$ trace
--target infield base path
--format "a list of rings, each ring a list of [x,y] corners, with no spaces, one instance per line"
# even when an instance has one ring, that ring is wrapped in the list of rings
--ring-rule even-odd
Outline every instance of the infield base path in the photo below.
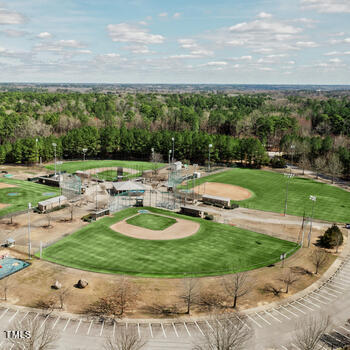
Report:
[[[124,235],[135,238],[139,239],[154,240],[167,240],[178,239],[188,237],[196,233],[200,229],[200,224],[196,222],[190,220],[180,219],[176,218],[176,223],[165,229],[161,231],[152,230],[129,224],[125,221],[131,218],[129,217],[109,227],[113,230]],[[141,213],[136,215],[142,215]]]
[[[228,184],[212,182],[206,182],[198,186],[194,187],[194,191],[200,194],[205,194],[229,198],[236,201],[245,200],[251,197],[252,193],[248,189],[238,186]]]

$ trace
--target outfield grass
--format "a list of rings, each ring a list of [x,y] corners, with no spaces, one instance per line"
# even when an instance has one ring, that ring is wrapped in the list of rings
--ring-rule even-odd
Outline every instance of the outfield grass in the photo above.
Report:
[[[350,193],[337,187],[307,179],[295,177],[289,181],[288,200],[288,206],[287,213],[293,215],[302,216],[305,210],[306,216],[311,216],[312,208],[312,201],[308,199],[311,194],[317,197],[314,209],[314,218],[336,222],[346,222],[350,221]],[[241,186],[250,190],[254,194],[251,198],[246,200],[237,202],[241,207],[256,209],[280,213],[284,212],[287,178],[283,174],[267,171],[237,168],[195,180],[196,186],[204,182],[217,182]],[[192,186],[191,182],[188,186]]]
[[[116,170],[106,170],[104,171],[98,172],[96,175],[97,178],[108,181],[116,181],[117,179],[118,174]],[[131,174],[128,172],[123,172],[123,178],[126,179],[130,178],[138,174]]]
[[[291,253],[298,248],[295,243],[282,240],[276,238],[231,226],[212,222],[197,218],[193,218],[154,208],[146,208],[151,212],[199,222],[201,226],[196,234],[182,239],[168,240],[147,240],[135,239],[118,233],[109,228],[112,224],[136,214],[138,208],[130,208],[117,213],[112,217],[102,218],[43,250],[43,259],[63,265],[79,269],[105,273],[125,274],[149,277],[172,277],[221,275],[228,273],[248,270],[272,264],[280,260],[280,254],[287,252]]]
[[[154,168],[155,164],[148,162],[134,161],[110,160],[87,160],[85,161],[76,161],[64,162],[63,164],[57,165],[57,170],[61,171],[65,171],[69,173],[73,173],[78,170],[82,171],[91,169],[109,167],[117,167],[130,168],[135,169],[141,172],[143,170],[149,170]],[[55,167],[54,164],[51,164],[46,166],[47,169],[54,170]],[[156,166],[159,168],[166,164],[161,163],[157,163]]]
[[[27,209],[29,201],[33,206],[36,206],[38,202],[59,195],[60,191],[59,188],[51,187],[45,185],[37,184],[32,182],[12,179],[1,178],[0,182],[10,184],[17,186],[18,187],[12,187],[0,189],[0,203],[8,204],[10,205],[0,210],[0,216],[3,215]],[[18,193],[18,196],[9,196],[8,193]],[[55,193],[50,196],[43,195],[43,193],[51,193]]]
[[[147,214],[143,213],[143,214],[138,215],[131,218],[125,221],[129,224],[134,225],[152,230],[157,230],[161,231],[171,226],[176,223],[176,219],[170,218],[168,217],[151,214]]]

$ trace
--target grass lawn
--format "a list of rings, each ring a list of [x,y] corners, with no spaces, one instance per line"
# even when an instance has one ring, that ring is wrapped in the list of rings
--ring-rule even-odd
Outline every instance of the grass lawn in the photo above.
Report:
[[[67,266],[90,271],[106,273],[126,274],[149,277],[172,277],[221,275],[228,273],[253,269],[271,264],[280,260],[280,255],[288,251],[290,255],[298,246],[294,243],[228,225],[216,223],[197,218],[193,218],[154,208],[147,208],[150,212],[195,221],[201,224],[199,231],[194,235],[181,239],[163,241],[159,240],[144,240],[131,238],[113,231],[110,226],[119,221],[134,215],[138,212],[137,208],[130,208],[117,213],[112,217],[106,217],[84,227],[71,235],[48,247],[43,252],[43,259]]]
[[[32,206],[36,206],[38,202],[59,195],[60,191],[58,188],[46,186],[46,185],[37,184],[32,182],[12,179],[1,178],[0,183],[4,183],[11,184],[18,187],[12,187],[4,188],[0,189],[0,203],[8,204],[10,205],[0,210],[0,216],[10,213],[23,210],[28,208],[28,203],[31,202]],[[16,193],[17,195],[13,196],[9,196],[8,193]]]
[[[310,195],[316,196],[317,200],[314,207],[314,218],[334,222],[346,222],[350,221],[350,193],[337,187],[307,179],[295,177],[290,180],[288,192],[288,204],[287,213],[293,215],[302,216],[305,210],[306,216],[311,216],[312,208],[312,201],[308,199]],[[287,178],[283,174],[267,171],[236,168],[218,174],[210,175],[195,181],[196,186],[204,182],[217,182],[241,186],[247,188],[253,193],[252,197],[247,200],[236,202],[242,207],[274,212],[283,213],[285,203]]]
[[[171,218],[152,214],[145,214],[145,213],[133,217],[125,221],[129,224],[138,226],[152,230],[160,230],[160,231],[165,229],[176,223],[176,219]]]
[[[78,170],[84,171],[85,170],[98,168],[109,167],[118,167],[131,168],[140,171],[153,169],[155,165],[150,162],[133,161],[111,160],[87,160],[85,161],[75,161],[65,162],[61,165],[57,165],[57,170],[61,171],[65,171],[69,173],[73,173]],[[54,163],[46,166],[47,169],[54,170]],[[165,164],[161,163],[157,163],[157,167],[161,167]]]

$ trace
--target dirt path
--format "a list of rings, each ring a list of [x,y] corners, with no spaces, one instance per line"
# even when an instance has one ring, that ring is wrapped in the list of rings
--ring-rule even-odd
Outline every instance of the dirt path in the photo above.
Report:
[[[9,188],[17,187],[17,186],[13,184],[9,184],[1,182],[0,183],[0,189]]]
[[[200,227],[199,223],[188,220],[180,219],[176,218],[176,223],[165,229],[161,231],[152,230],[129,224],[125,221],[131,218],[130,217],[111,226],[111,230],[112,229],[117,232],[133,238],[151,240],[168,240],[184,238],[190,236],[194,234],[198,231]]]

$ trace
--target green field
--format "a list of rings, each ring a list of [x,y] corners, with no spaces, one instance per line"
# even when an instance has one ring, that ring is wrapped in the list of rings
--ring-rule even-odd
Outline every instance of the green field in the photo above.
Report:
[[[97,178],[108,181],[116,181],[118,175],[116,170],[107,170],[99,172],[96,174]],[[128,172],[123,172],[123,179],[127,179],[132,178],[132,177],[138,175],[136,174],[131,174]]]
[[[0,189],[0,203],[7,204],[10,205],[0,210],[0,216],[3,215],[23,210],[28,208],[29,201],[32,205],[32,206],[36,206],[38,202],[59,195],[60,191],[58,188],[46,186],[46,185],[37,184],[32,182],[12,179],[1,178],[0,183],[5,183],[13,185],[18,187],[12,187],[4,188]],[[17,195],[13,196],[9,196],[8,193],[16,193]],[[44,195],[44,193],[54,193],[51,195]]]
[[[176,219],[171,218],[163,216],[151,214],[142,214],[133,217],[125,221],[129,224],[145,228],[152,230],[163,230],[167,228],[176,223]]]
[[[131,238],[113,231],[110,226],[119,221],[138,213],[137,208],[130,208],[117,213],[112,217],[103,218],[79,230],[73,234],[50,246],[43,251],[43,258],[59,264],[84,270],[106,273],[125,274],[149,277],[171,277],[220,275],[228,273],[253,269],[271,264],[280,260],[280,255],[288,251],[290,255],[298,246],[294,243],[224,224],[220,224],[197,218],[193,218],[154,208],[146,208],[151,212],[157,214],[163,214],[177,218],[192,220],[200,223],[200,229],[196,234],[182,239],[168,240],[144,240]]]
[[[288,208],[287,213],[293,215],[302,216],[305,210],[307,216],[311,216],[312,206],[312,201],[308,199],[311,194],[317,197],[314,209],[314,218],[320,219],[333,222],[346,222],[350,221],[350,193],[337,187],[307,179],[295,177],[290,180],[288,194]],[[216,182],[241,186],[250,190],[253,194],[252,198],[237,203],[242,207],[274,212],[283,213],[285,203],[287,178],[283,174],[267,171],[237,168],[195,180],[195,186],[205,182]],[[192,187],[192,182],[188,185]]]
[[[86,170],[99,168],[110,167],[119,167],[130,168],[135,169],[141,172],[141,171],[145,170],[154,169],[154,166],[161,167],[166,164],[160,163],[154,164],[150,162],[133,161],[111,160],[88,160],[84,161],[76,161],[64,162],[63,164],[57,165],[57,171],[65,171],[69,173],[73,173],[79,170],[83,171]],[[47,169],[54,170],[55,167],[54,164],[51,164],[46,166]]]

